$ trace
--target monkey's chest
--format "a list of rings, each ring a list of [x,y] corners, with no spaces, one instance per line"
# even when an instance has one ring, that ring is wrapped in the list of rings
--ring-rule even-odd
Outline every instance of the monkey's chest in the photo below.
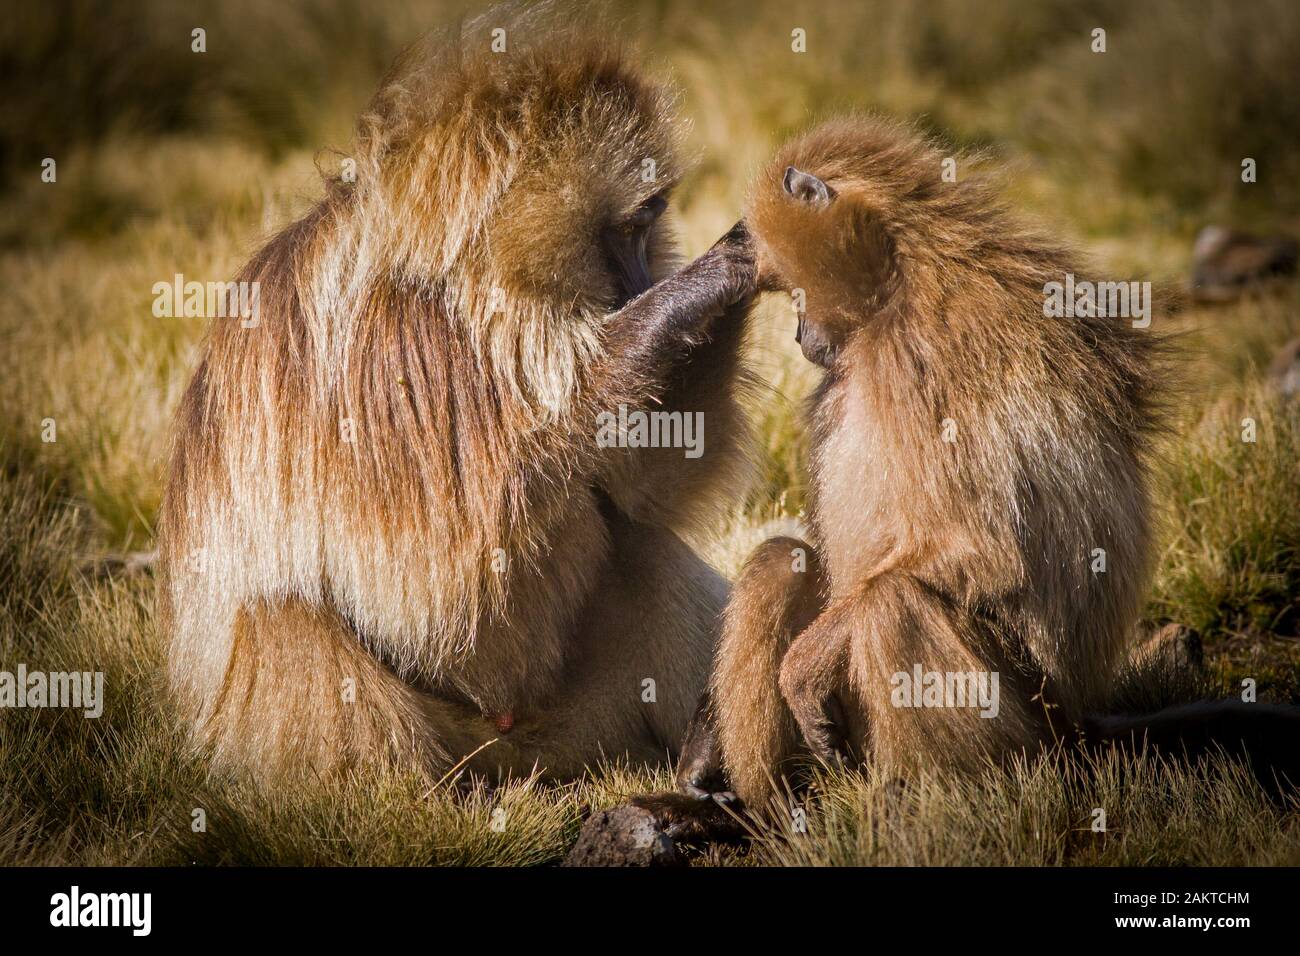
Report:
[[[901,467],[890,452],[891,441],[873,415],[859,403],[841,400],[833,405],[834,422],[822,422],[811,454],[813,489],[814,523],[834,587],[847,586],[873,573],[910,537],[907,500],[915,491],[913,477]]]
[[[499,588],[499,602],[481,612],[469,632],[462,635],[464,650],[442,660],[436,670],[436,687],[478,708],[485,716],[498,721],[505,715],[522,716],[560,690],[579,650],[574,632],[584,608],[595,598],[602,566],[608,559],[609,545],[602,522],[594,510],[581,503],[553,525],[540,549],[520,548],[504,553],[504,559],[494,565],[492,587]]]

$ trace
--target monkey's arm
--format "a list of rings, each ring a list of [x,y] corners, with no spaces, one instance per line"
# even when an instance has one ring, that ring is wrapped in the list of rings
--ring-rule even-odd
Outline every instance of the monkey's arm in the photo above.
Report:
[[[618,399],[638,405],[659,399],[678,363],[688,351],[704,342],[715,320],[731,306],[750,300],[756,291],[756,275],[750,239],[743,223],[738,223],[707,252],[675,274],[664,279],[636,297],[611,317],[607,326],[606,350],[592,370],[598,398]]]
[[[835,697],[837,690],[847,679],[851,611],[833,606],[822,614],[791,645],[781,664],[779,683],[782,696],[794,717],[806,744],[814,756],[828,762],[848,755],[844,722]]]
[[[621,512],[638,521],[668,527],[681,527],[714,506],[718,490],[741,469],[746,421],[734,395],[745,316],[754,293],[755,271],[748,236],[740,223],[701,257],[672,276],[643,291],[610,318],[606,330],[606,348],[594,371],[590,404],[592,415],[634,413],[665,416],[642,420],[657,440],[638,447],[605,448],[600,456],[598,482]]]
[[[642,402],[639,407],[650,413],[666,413],[674,435],[682,437],[662,447],[613,449],[604,472],[604,485],[621,511],[636,520],[667,527],[683,528],[707,521],[738,497],[735,489],[747,487],[749,425],[739,399],[746,382],[740,354],[750,303],[744,302],[729,307],[713,325],[707,340],[687,351],[669,376],[657,402]]]

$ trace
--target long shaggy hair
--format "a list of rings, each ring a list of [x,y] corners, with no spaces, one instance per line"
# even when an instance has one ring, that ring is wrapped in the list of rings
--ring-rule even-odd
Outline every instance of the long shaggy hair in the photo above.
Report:
[[[867,713],[870,746],[885,763],[959,765],[1018,751],[1104,702],[1131,640],[1153,559],[1148,459],[1161,422],[1159,337],[1116,317],[1046,317],[1045,284],[1093,277],[1073,250],[1024,225],[999,202],[991,184],[972,178],[942,182],[944,152],[910,128],[877,118],[847,118],[823,125],[785,145],[753,185],[748,213],[762,272],[806,293],[807,314],[840,349],[811,407],[813,499],[809,517],[830,578],[828,606],[852,635],[849,678]],[[890,706],[890,677],[919,664],[929,671],[1000,671],[1001,715],[988,721],[962,709],[916,710]],[[820,177],[837,195],[826,204],[799,202],[782,187],[789,166]],[[1104,550],[1104,572],[1092,568]]]
[[[675,96],[637,75],[618,46],[596,30],[566,27],[549,7],[500,9],[415,45],[397,62],[360,120],[351,154],[356,174],[329,178],[326,199],[268,243],[237,277],[260,285],[260,320],[250,329],[233,320],[215,322],[180,410],[161,520],[163,623],[170,632],[172,683],[200,727],[220,706],[240,610],[292,600],[333,610],[370,651],[407,682],[452,694],[492,714],[545,695],[557,682],[573,620],[610,548],[606,529],[580,476],[593,473],[595,413],[646,399],[645,383],[596,381],[592,369],[604,348],[604,322],[620,295],[600,245],[599,224],[620,221],[680,177]],[[649,258],[656,279],[674,268],[670,227],[655,226]],[[503,29],[509,55],[492,52],[493,30]],[[656,161],[653,182],[640,174],[647,156]]]

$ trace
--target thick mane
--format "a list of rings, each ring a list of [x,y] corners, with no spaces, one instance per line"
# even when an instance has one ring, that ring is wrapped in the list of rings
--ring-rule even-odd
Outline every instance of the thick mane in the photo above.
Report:
[[[674,94],[639,77],[621,46],[592,28],[561,21],[553,4],[497,7],[452,31],[427,35],[403,54],[358,122],[355,183],[334,182],[331,218],[338,224],[321,260],[324,274],[307,277],[320,312],[349,321],[379,281],[438,303],[510,391],[506,397],[545,417],[560,416],[578,387],[578,375],[597,348],[598,317],[607,312],[615,292],[589,224],[625,216],[656,192],[673,187],[681,174],[675,159],[680,132]],[[653,178],[642,176],[645,161],[653,160]],[[493,52],[494,30],[507,48]]]
[[[177,441],[163,520],[170,565],[180,568],[193,548],[205,550],[221,583],[206,606],[178,599],[179,630],[210,634],[218,654],[235,608],[261,598],[260,582],[277,581],[287,597],[335,605],[364,639],[382,634],[386,659],[405,675],[431,675],[470,651],[477,637],[506,618],[506,601],[531,600],[531,629],[566,632],[570,608],[601,560],[607,543],[592,539],[581,558],[558,566],[548,561],[547,544],[582,505],[563,481],[594,428],[589,369],[603,349],[603,321],[616,295],[592,223],[614,221],[677,181],[675,97],[637,76],[618,45],[590,30],[558,24],[549,5],[495,9],[451,32],[427,36],[403,55],[360,120],[354,152],[355,175],[333,179],[321,204],[266,245],[238,277],[260,285],[260,319],[253,329],[225,319],[213,323],[202,365],[181,406],[179,431],[209,438]],[[667,228],[655,240],[652,265],[660,274],[672,266]],[[543,649],[535,662],[520,654],[517,666],[554,667]],[[505,29],[506,52],[492,52],[493,29]],[[653,159],[654,177],[642,177],[644,160]]]

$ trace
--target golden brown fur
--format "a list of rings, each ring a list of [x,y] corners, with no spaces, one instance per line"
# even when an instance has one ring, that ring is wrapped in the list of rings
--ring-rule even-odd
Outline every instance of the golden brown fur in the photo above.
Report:
[[[726,755],[725,766],[732,790],[751,799],[774,783],[799,731],[778,687],[781,667],[791,642],[815,620],[821,611],[821,597],[825,584],[818,557],[801,539],[779,536],[766,541],[747,558],[725,612],[717,662],[711,683],[721,751]]]
[[[780,692],[814,751],[869,751],[881,766],[903,771],[924,766],[968,769],[1044,743],[1103,702],[1131,639],[1152,558],[1146,455],[1156,421],[1155,337],[1122,318],[1045,318],[1044,284],[1087,271],[1069,249],[1022,226],[979,181],[941,182],[943,153],[909,129],[878,119],[844,119],[818,128],[783,147],[753,186],[747,219],[755,239],[761,282],[788,290],[805,289],[808,326],[838,351],[811,405],[812,534],[826,574],[822,612],[781,657]],[[749,566],[736,586],[714,683],[724,763],[741,798],[760,799],[764,778],[797,749],[789,716],[770,701],[771,683],[738,681],[745,661],[780,655],[789,625],[734,625],[787,602],[786,591],[809,588],[766,560]],[[995,671],[1000,676],[1000,712],[990,720],[971,708],[898,708],[891,704],[891,676],[916,666],[939,672]],[[802,202],[783,187],[788,166],[820,178],[835,194],[830,203]],[[1094,548],[1106,551],[1106,572],[1092,571]],[[848,716],[834,719],[836,701]]]
[[[689,356],[708,373],[656,379],[611,364],[607,321],[619,293],[599,246],[600,229],[677,181],[674,97],[638,76],[619,47],[537,8],[494,10],[457,31],[423,40],[400,59],[360,120],[354,151],[356,181],[331,180],[326,198],[256,254],[238,278],[261,283],[260,319],[255,328],[217,320],[179,412],[161,522],[160,613],[171,638],[170,682],[197,739],[220,761],[269,777],[285,772],[321,773],[384,759],[438,773],[494,737],[473,767],[572,775],[603,755],[662,761],[675,747],[707,675],[726,584],[677,538],[703,516],[702,502],[734,469],[741,420],[732,395],[738,371],[739,319]],[[596,447],[596,413],[653,402],[707,413],[708,454],[691,461],[678,448],[632,451]],[[660,223],[651,234],[649,261],[656,278],[676,268],[670,226]],[[494,27],[507,29],[507,53],[489,51]],[[657,681],[657,703],[642,702],[644,678]],[[639,176],[646,156],[658,163],[655,183]],[[350,681],[356,703],[340,699]]]

